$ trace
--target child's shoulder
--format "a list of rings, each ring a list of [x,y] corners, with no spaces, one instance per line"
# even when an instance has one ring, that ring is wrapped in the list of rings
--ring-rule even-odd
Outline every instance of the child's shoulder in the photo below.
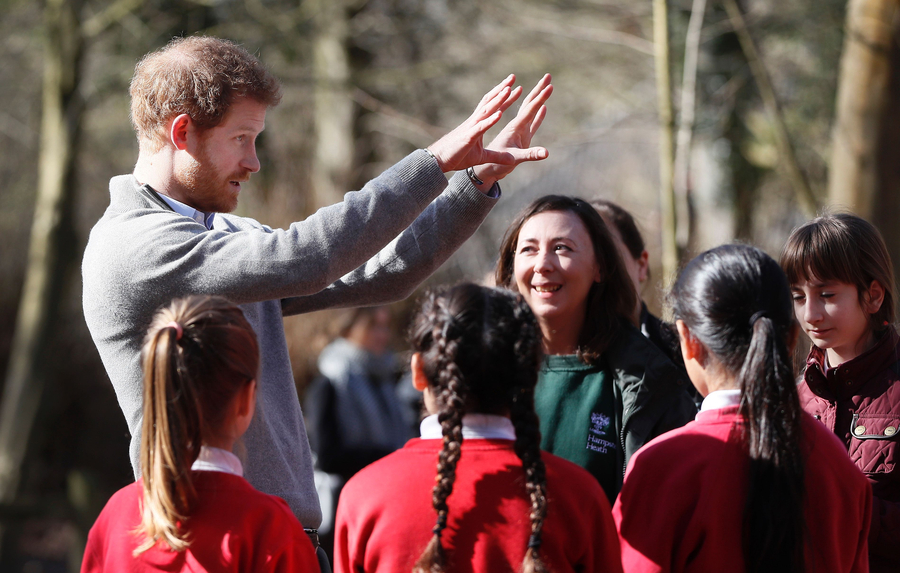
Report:
[[[596,478],[584,468],[570,461],[545,451],[541,451],[541,458],[545,464],[548,486],[555,491],[562,489],[578,493],[579,498],[586,493],[594,492],[606,500],[605,494]]]

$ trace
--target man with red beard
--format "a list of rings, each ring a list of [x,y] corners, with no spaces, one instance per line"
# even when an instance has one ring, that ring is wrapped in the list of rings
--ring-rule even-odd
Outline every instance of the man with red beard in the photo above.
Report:
[[[246,479],[258,490],[284,498],[305,527],[315,529],[322,519],[313,479],[313,467],[288,355],[281,316],[334,307],[376,305],[406,297],[473,233],[500,196],[496,182],[522,162],[546,158],[547,150],[529,146],[546,113],[545,102],[552,91],[549,75],[542,78],[521,105],[517,115],[486,148],[481,138],[521,94],[511,75],[483,97],[472,116],[427,149],[415,151],[357,192],[285,229],[272,229],[250,219],[227,214],[236,207],[242,184],[261,167],[254,144],[265,125],[266,110],[280,102],[280,85],[253,55],[231,42],[206,37],[180,38],[139,61],[131,84],[132,120],[139,140],[139,156],[133,174],[114,177],[110,183],[110,206],[92,230],[83,260],[84,314],[131,431],[131,463],[138,476],[142,399],[140,346],[153,311],[174,298],[194,294],[221,295],[240,305],[258,335],[261,355],[256,416],[237,450]],[[444,172],[460,171],[448,181]]]

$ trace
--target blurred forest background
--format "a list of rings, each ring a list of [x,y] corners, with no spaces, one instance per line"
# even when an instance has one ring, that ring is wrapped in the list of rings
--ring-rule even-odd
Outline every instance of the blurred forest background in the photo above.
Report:
[[[827,205],[843,205],[878,223],[900,261],[900,101],[900,59],[895,0],[490,0],[0,0],[0,342],[0,373],[5,373],[0,414],[0,571],[77,571],[86,532],[110,494],[131,481],[127,428],[82,317],[80,261],[87,234],[108,203],[107,179],[132,170],[138,149],[128,118],[127,86],[138,57],[179,35],[208,34],[237,40],[259,56],[284,83],[284,102],[270,113],[259,147],[262,170],[245,187],[237,213],[281,227],[337,200],[415,148],[428,145],[468,115],[482,94],[512,71],[526,90],[548,71],[556,88],[536,143],[550,148],[551,158],[539,164],[524,165],[503,182],[503,199],[478,233],[430,280],[431,284],[485,279],[492,270],[501,236],[514,213],[535,197],[552,192],[613,199],[635,214],[650,249],[654,283],[642,295],[660,312],[665,282],[680,262],[703,249],[735,239],[752,242],[776,256],[790,229]],[[314,372],[315,356],[333,333],[334,311],[288,319],[287,328],[300,393]],[[401,333],[410,302],[397,305],[397,331]]]

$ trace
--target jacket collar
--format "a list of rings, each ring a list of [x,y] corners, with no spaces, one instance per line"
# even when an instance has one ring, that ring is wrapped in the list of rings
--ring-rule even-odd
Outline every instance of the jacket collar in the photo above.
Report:
[[[856,394],[862,385],[897,361],[898,342],[900,338],[894,328],[890,327],[887,332],[883,333],[872,348],[857,357],[829,370],[825,375],[826,351],[813,344],[806,362],[807,366],[803,377],[814,394],[824,397],[831,395],[836,398],[842,398]]]

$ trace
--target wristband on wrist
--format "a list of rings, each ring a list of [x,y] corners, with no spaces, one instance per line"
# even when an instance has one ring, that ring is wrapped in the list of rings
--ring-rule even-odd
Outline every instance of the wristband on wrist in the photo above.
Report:
[[[484,185],[484,181],[480,180],[475,173],[474,168],[470,166],[466,169],[466,173],[472,183],[476,185]]]

